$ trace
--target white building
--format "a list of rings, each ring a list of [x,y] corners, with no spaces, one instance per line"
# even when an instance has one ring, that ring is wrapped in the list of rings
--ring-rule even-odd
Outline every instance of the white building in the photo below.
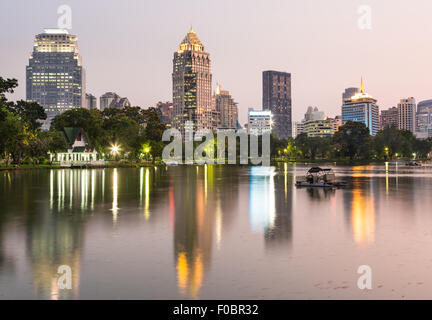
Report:
[[[249,109],[248,116],[248,134],[261,135],[267,132],[271,132],[272,126],[272,115],[271,111],[267,110],[260,111],[250,110]]]
[[[398,126],[399,130],[408,130],[412,132],[413,133],[415,133],[415,123],[416,105],[415,98],[411,97],[406,99],[401,99],[397,107],[398,109]]]
[[[54,153],[49,153],[50,157],[50,161],[56,162],[62,166],[67,167],[80,166],[91,165],[95,165],[95,166],[104,164],[104,160],[101,155],[97,153],[96,149],[91,145],[87,135],[82,128],[72,128],[68,127],[63,129],[63,133],[68,145],[68,149],[62,152]]]
[[[309,137],[320,137],[329,136],[333,135],[338,127],[337,124],[337,120],[329,118],[327,116],[323,111],[319,111],[317,107],[314,108],[310,106],[305,114],[304,119],[300,122],[295,123],[295,137],[302,133],[306,133]]]

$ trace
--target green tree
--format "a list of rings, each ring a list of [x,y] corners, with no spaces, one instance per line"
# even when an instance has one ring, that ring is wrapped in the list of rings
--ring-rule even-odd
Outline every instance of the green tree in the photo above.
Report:
[[[336,149],[340,155],[344,156],[349,157],[350,161],[357,159],[368,159],[370,154],[371,148],[371,139],[368,128],[363,123],[348,121],[345,125],[341,126],[338,131],[334,134],[333,139]]]
[[[51,125],[51,129],[61,131],[66,127],[76,127],[83,128],[88,135],[91,143],[99,149],[106,146],[107,142],[104,133],[103,126],[104,120],[100,111],[96,109],[75,108],[58,115],[52,120]]]
[[[21,100],[14,103],[8,103],[7,106],[8,109],[15,114],[21,117],[22,120],[28,122],[30,129],[35,130],[39,129],[42,124],[39,120],[44,120],[48,118],[43,107],[36,102],[29,102]]]

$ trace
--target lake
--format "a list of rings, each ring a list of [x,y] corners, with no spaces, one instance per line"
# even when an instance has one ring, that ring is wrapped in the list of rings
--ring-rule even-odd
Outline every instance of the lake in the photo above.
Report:
[[[338,178],[349,183],[348,187],[340,189],[295,188],[295,177],[304,175],[309,167],[297,164],[281,164],[275,167],[221,166],[216,165],[103,169],[63,169],[0,171],[0,299],[320,299],[430,299],[432,295],[432,167],[411,168],[401,165],[333,166]],[[372,289],[360,290],[357,284],[359,277],[358,268],[363,265],[370,266],[372,273]],[[71,269],[71,289],[59,287],[60,265]]]

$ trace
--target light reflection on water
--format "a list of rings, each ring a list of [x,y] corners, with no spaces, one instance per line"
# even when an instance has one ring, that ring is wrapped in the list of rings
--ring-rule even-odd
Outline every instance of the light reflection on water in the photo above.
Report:
[[[295,176],[304,174],[308,167],[282,163],[276,167],[199,166],[151,167],[132,169],[109,169],[0,171],[0,299],[21,298],[54,299],[124,298],[163,299],[266,298],[289,299],[325,298],[426,298],[432,286],[430,247],[432,239],[431,167],[408,168],[391,164],[377,166],[335,167],[337,175],[350,184],[346,189],[295,188]],[[372,265],[377,288],[367,293],[356,289],[357,267],[362,264]],[[59,265],[69,265],[72,269],[73,290],[58,289]]]

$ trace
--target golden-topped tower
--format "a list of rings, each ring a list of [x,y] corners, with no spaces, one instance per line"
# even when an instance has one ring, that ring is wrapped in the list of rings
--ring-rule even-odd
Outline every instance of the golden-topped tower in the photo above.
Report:
[[[204,51],[204,47],[201,42],[193,28],[191,27],[189,31],[186,35],[183,40],[178,47],[178,53],[181,53],[185,51]]]
[[[177,50],[174,54],[173,63],[173,71],[172,75],[173,85],[174,126],[183,132],[186,120],[193,123],[194,130],[207,128],[214,129],[212,98],[211,92],[212,88],[212,80],[210,54],[204,51],[204,47],[197,34],[192,27],[179,45]]]

